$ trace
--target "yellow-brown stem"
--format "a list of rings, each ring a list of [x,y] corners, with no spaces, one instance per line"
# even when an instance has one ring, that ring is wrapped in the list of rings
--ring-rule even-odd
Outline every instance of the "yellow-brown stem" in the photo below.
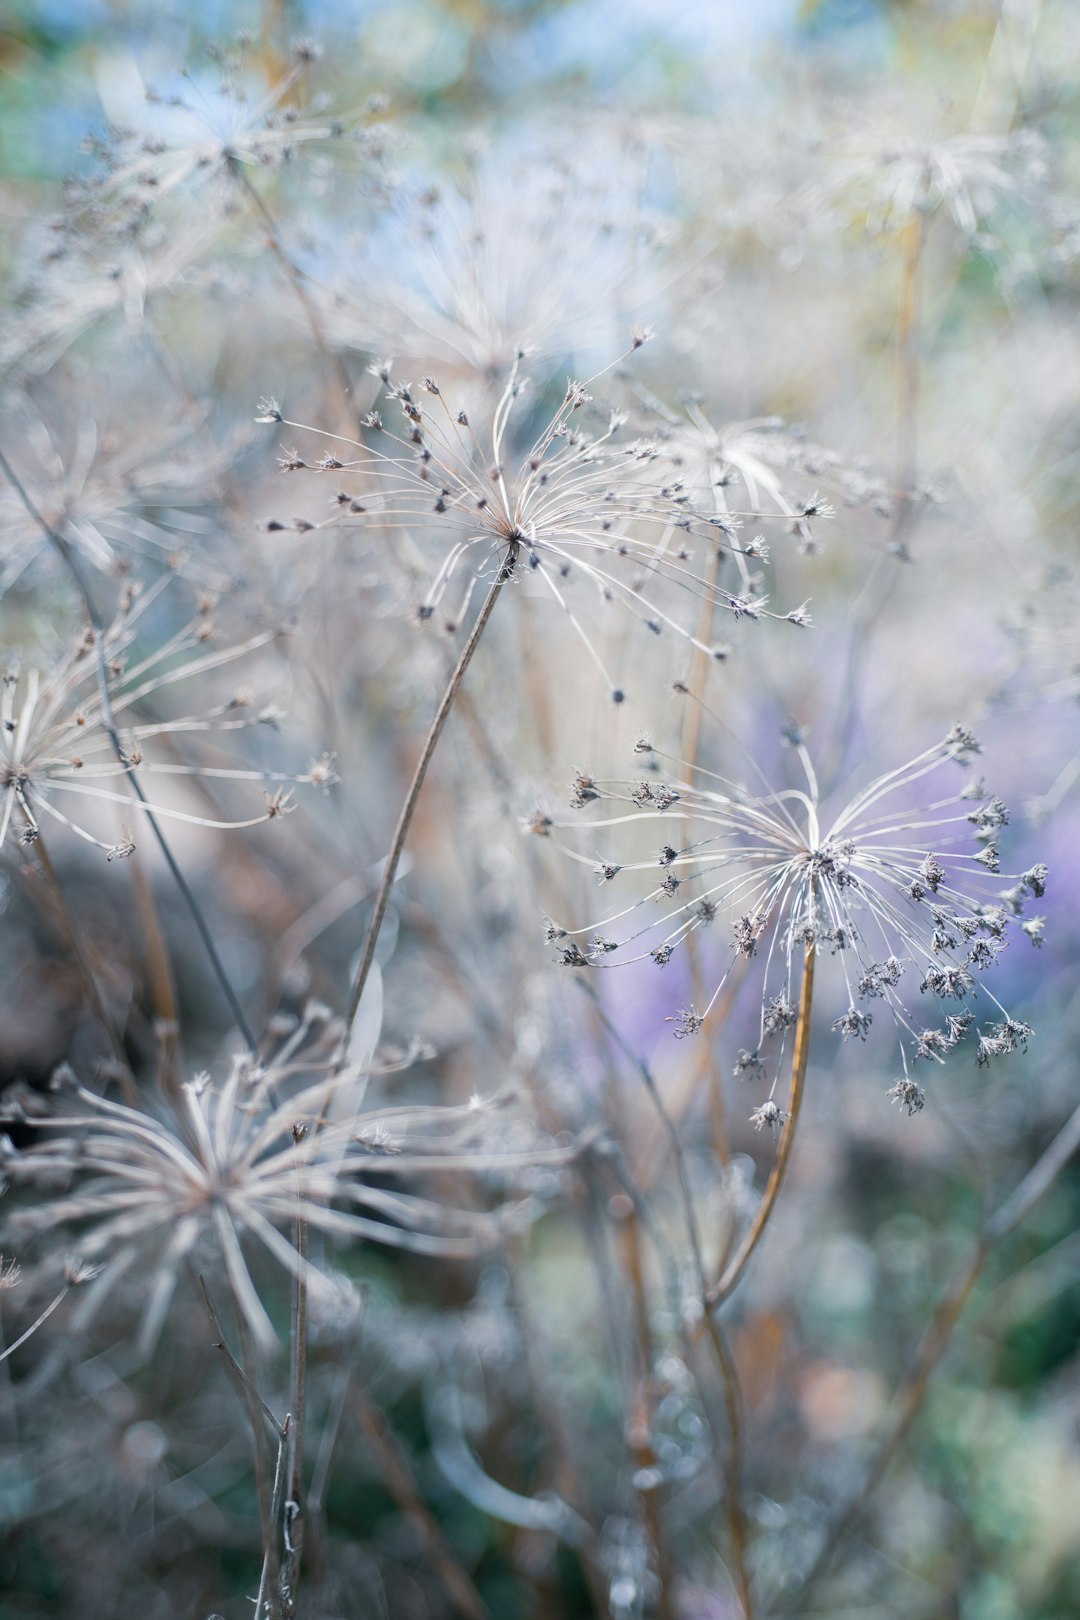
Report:
[[[782,1187],[794,1142],[805,1084],[809,1053],[815,958],[815,947],[813,943],[806,949],[787,1108],[787,1118],[782,1126],[775,1160],[760,1204],[752,1224],[736,1253],[705,1297],[708,1308],[714,1308],[730,1295],[737,1285],[767,1226]]]

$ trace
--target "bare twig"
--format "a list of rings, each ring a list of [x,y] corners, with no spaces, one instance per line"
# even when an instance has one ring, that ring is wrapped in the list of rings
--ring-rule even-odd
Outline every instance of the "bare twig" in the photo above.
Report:
[[[513,574],[517,558],[517,544],[511,541],[507,549],[452,673],[426,738],[395,829],[354,980],[347,1018],[347,1028],[351,1031],[374,959],[375,948],[385,916],[400,859],[424,781],[441,734],[469,665],[486,628],[503,587]]]
[[[761,1201],[752,1224],[735,1255],[728,1263],[719,1279],[706,1292],[706,1305],[713,1309],[729,1297],[737,1285],[766,1228],[783,1184],[795,1136],[804,1089],[809,1053],[814,977],[815,947],[812,943],[806,950],[793,1058],[791,1081],[787,1103],[787,1120],[782,1126],[775,1160]]]
[[[827,1571],[842,1541],[861,1521],[871,1499],[918,1415],[934,1371],[947,1349],[954,1330],[994,1249],[1022,1224],[1080,1147],[1080,1107],[1076,1109],[1011,1195],[989,1216],[970,1256],[957,1271],[939,1301],[895,1397],[886,1429],[874,1458],[859,1489],[833,1522],[816,1560],[790,1600],[803,1604],[810,1590]]]
[[[474,1583],[445,1537],[434,1514],[422,1496],[407,1456],[380,1407],[368,1391],[354,1385],[348,1392],[347,1401],[349,1409],[372,1450],[385,1486],[400,1510],[412,1523],[423,1543],[432,1566],[458,1612],[469,1620],[491,1620],[490,1612]]]
[[[120,1032],[105,1004],[90,957],[90,947],[69,905],[60,880],[38,823],[27,804],[20,798],[21,807],[33,834],[33,849],[54,897],[62,928],[83,982],[89,1002],[108,1039],[118,1066],[117,1074],[125,1100],[132,1107],[138,1107],[138,1094]]]

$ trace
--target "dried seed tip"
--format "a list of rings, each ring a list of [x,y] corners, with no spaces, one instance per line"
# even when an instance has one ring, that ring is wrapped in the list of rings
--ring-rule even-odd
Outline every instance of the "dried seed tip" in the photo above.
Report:
[[[64,1277],[67,1284],[72,1287],[79,1287],[93,1280],[101,1274],[105,1268],[102,1264],[90,1264],[74,1253],[65,1258],[64,1267]]]
[[[612,691],[611,696],[613,702],[617,705],[621,705],[625,700],[625,692],[621,689],[617,688]]]
[[[578,772],[574,779],[572,795],[570,801],[571,807],[580,808],[590,802],[600,799],[602,795],[594,779],[588,773]]]
[[[981,747],[973,732],[968,728],[958,723],[953,726],[947,734],[943,742],[943,747],[947,755],[961,763],[967,764],[971,757],[981,752]]]
[[[851,1007],[834,1021],[832,1027],[834,1031],[841,1033],[845,1040],[853,1038],[865,1040],[873,1021],[871,1013],[865,1013],[855,1007]]]
[[[283,419],[282,413],[276,399],[271,396],[265,396],[260,398],[257,404],[257,413],[254,419],[257,423],[268,424],[280,423]]]
[[[549,836],[553,824],[551,819],[537,807],[521,823],[523,832],[537,836],[545,837]]]
[[[829,502],[823,499],[816,490],[802,505],[800,515],[804,519],[811,519],[820,517],[829,518],[835,516],[835,507]]]
[[[1025,891],[1029,891],[1036,898],[1042,898],[1046,891],[1046,885],[1048,878],[1048,866],[1043,863],[1038,863],[1021,875],[1021,884]]]
[[[690,1006],[679,1010],[674,1020],[668,1017],[667,1022],[674,1022],[676,1026],[673,1032],[676,1039],[682,1039],[696,1034],[703,1026],[705,1019],[694,1007]]]
[[[654,329],[648,326],[635,325],[630,328],[630,334],[632,349],[636,350],[653,340],[656,336]]]
[[[279,788],[272,793],[264,791],[264,799],[267,819],[280,819],[297,807],[290,803],[292,795],[291,789]]]
[[[307,775],[302,779],[319,788],[325,793],[329,791],[330,787],[339,783],[341,779],[334,767],[336,755],[325,751],[320,759],[311,762]]]
[[[789,1116],[771,1099],[765,1102],[752,1112],[748,1118],[758,1132],[767,1126],[775,1135],[787,1120]]]
[[[6,1260],[0,1255],[0,1291],[5,1291],[15,1288],[21,1280],[21,1267],[14,1258]]]
[[[905,1077],[896,1082],[886,1093],[887,1097],[906,1111],[909,1117],[921,1112],[925,1104],[925,1094],[921,1088],[909,1078]]]
[[[737,1054],[733,1074],[736,1079],[749,1082],[762,1078],[765,1073],[765,1065],[757,1050],[751,1051],[744,1049],[740,1049]]]

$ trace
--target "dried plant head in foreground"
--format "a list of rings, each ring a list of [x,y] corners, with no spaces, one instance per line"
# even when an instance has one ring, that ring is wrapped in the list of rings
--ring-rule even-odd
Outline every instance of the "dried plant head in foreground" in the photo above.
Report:
[[[120,1105],[75,1084],[54,1118],[33,1121],[43,1139],[22,1154],[8,1153],[7,1173],[20,1188],[42,1187],[40,1201],[10,1217],[8,1235],[24,1257],[31,1244],[46,1268],[62,1242],[76,1243],[83,1258],[104,1267],[82,1313],[88,1318],[123,1279],[136,1276],[146,1283],[141,1343],[151,1346],[161,1328],[182,1268],[191,1263],[223,1270],[236,1309],[261,1345],[274,1344],[272,1321],[246,1254],[259,1248],[291,1276],[303,1275],[316,1292],[325,1280],[296,1250],[298,1222],[332,1240],[367,1240],[425,1255],[468,1256],[489,1245],[508,1219],[528,1219],[534,1214],[528,1198],[495,1214],[448,1205],[395,1184],[448,1170],[486,1173],[503,1191],[508,1173],[567,1160],[569,1150],[551,1145],[506,1108],[508,1097],[474,1098],[462,1106],[410,1104],[373,1106],[366,1100],[369,1081],[409,1066],[415,1054],[351,1063],[340,1023],[314,1004],[290,1033],[272,1039],[266,1057],[237,1056],[222,1084],[203,1073],[181,1087],[179,1097],[144,1109]]]
[[[50,821],[113,856],[131,854],[135,846],[128,834],[118,843],[102,838],[95,827],[105,807],[119,806],[135,815],[147,809],[163,817],[216,829],[246,828],[280,816],[289,808],[290,783],[312,783],[325,788],[337,779],[327,756],[299,775],[191,760],[176,752],[178,744],[195,738],[229,744],[236,733],[277,720],[275,709],[256,706],[243,691],[185,714],[142,720],[143,705],[159,703],[167,690],[206,675],[273,641],[274,632],[263,632],[236,644],[216,647],[211,601],[202,599],[188,623],[147,652],[139,644],[142,617],[171,581],[165,574],[146,590],[125,584],[115,617],[105,630],[100,651],[106,673],[110,714],[103,709],[99,650],[94,629],[86,627],[46,674],[30,664],[23,672],[6,657],[0,692],[0,850],[14,829],[23,843],[34,843]],[[133,771],[150,778],[187,777],[262,784],[261,804],[256,814],[229,819],[155,802],[140,803],[124,782]],[[117,759],[109,722],[118,727],[125,758]]]
[[[984,978],[1017,928],[1038,946],[1044,919],[1022,917],[1026,899],[1044,894],[1047,870],[1039,865],[1003,883],[997,842],[1009,812],[978,780],[958,790],[938,777],[967,765],[979,744],[959,725],[940,743],[858,791],[828,824],[820,820],[818,787],[810,756],[796,732],[790,737],[805,774],[806,787],[756,793],[697,767],[688,786],[685,765],[642,743],[638,748],[654,762],[667,760],[678,774],[670,786],[657,775],[636,783],[579,778],[573,803],[611,812],[589,817],[589,833],[651,822],[660,851],[649,859],[596,860],[559,842],[568,855],[593,867],[604,886],[635,883],[628,873],[655,871],[655,885],[581,929],[551,928],[566,966],[604,968],[651,958],[661,968],[700,930],[718,932],[723,965],[707,1006],[682,1013],[675,1033],[685,1036],[699,1029],[738,966],[761,980],[760,1022],[755,1046],[740,1053],[736,1073],[743,1078],[778,1078],[787,1041],[798,1020],[798,972],[807,951],[834,956],[842,976],[845,1003],[832,1027],[845,1038],[866,1039],[878,1009],[887,1013],[898,1033],[903,1073],[895,1095],[913,1111],[923,1099],[910,1071],[921,1060],[940,1062],[970,1031],[980,1063],[1025,1045],[1031,1030],[1008,1015]],[[918,1007],[940,1008],[940,1019],[924,1026]],[[925,799],[912,790],[930,778],[936,786]],[[543,831],[575,824],[548,822]]]
[[[616,702],[623,700],[586,626],[585,605],[570,600],[578,577],[600,607],[612,602],[655,636],[670,630],[707,654],[716,653],[686,626],[703,598],[729,611],[734,620],[786,619],[801,625],[809,623],[804,607],[787,614],[771,611],[755,576],[748,580],[743,562],[760,554],[740,542],[731,519],[695,507],[691,493],[662,449],[650,439],[620,437],[627,416],[595,407],[588,383],[568,382],[561,402],[533,439],[514,445],[515,417],[526,410],[527,381],[518,358],[500,394],[493,390],[482,421],[452,403],[432,377],[417,386],[393,382],[390,362],[376,368],[389,390],[387,399],[404,426],[390,428],[379,411],[369,412],[364,443],[323,433],[330,450],[316,459],[285,447],[279,465],[290,474],[315,472],[332,481],[331,516],[316,522],[296,520],[300,531],[361,527],[394,539],[404,549],[435,540],[443,556],[419,609],[421,619],[431,619],[461,571],[468,575],[464,601],[453,601],[448,627],[461,623],[479,572],[492,566],[501,571],[527,570],[566,614]],[[258,420],[311,432],[285,418],[274,401],[263,401]],[[713,566],[718,554],[726,563],[736,557],[744,571],[726,586]],[[645,342],[649,333],[636,333],[628,354]],[[274,520],[268,528],[283,531],[287,524]]]

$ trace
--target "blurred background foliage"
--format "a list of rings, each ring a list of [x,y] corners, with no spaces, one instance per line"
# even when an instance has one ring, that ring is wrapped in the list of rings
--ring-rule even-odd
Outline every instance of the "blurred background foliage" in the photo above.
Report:
[[[1080,10],[1068,0],[761,0],[347,0],[325,5],[55,2],[0,13],[0,259],[7,452],[106,561],[188,555],[141,632],[145,649],[172,636],[207,592],[230,636],[288,628],[244,666],[243,683],[284,714],[250,741],[245,763],[295,774],[330,749],[343,783],[241,840],[178,833],[177,843],[251,1016],[297,1011],[309,995],[341,1008],[368,890],[453,649],[412,621],[421,563],[341,538],[267,531],[325,511],[325,488],[283,482],[254,401],[272,393],[298,421],[332,425],[378,401],[368,363],[394,352],[454,372],[444,328],[408,317],[431,286],[424,251],[461,276],[463,241],[495,264],[480,299],[512,284],[504,325],[556,308],[534,412],[558,405],[565,376],[605,365],[639,316],[659,331],[640,357],[640,395],[697,400],[713,424],[777,417],[796,424],[839,513],[818,558],[776,544],[770,592],[785,606],[813,598],[814,643],[762,626],[710,675],[710,700],[772,776],[786,771],[780,728],[793,715],[812,737],[827,792],[848,793],[965,718],[980,730],[990,781],[1013,808],[1009,869],[1050,863],[1047,944],[1004,959],[997,994],[1038,1032],[1028,1054],[986,1070],[958,1051],[914,1120],[891,1107],[888,1041],[837,1049],[823,1008],[791,1182],[752,1273],[725,1315],[745,1400],[744,1490],[760,1612],[971,1620],[1066,1620],[1080,1611],[1080,1169],[1073,1164],[977,1272],[915,1418],[811,1592],[798,1583],[867,1477],[927,1325],[975,1252],[980,1232],[1080,1101],[1077,513]],[[335,1256],[347,1302],[313,1327],[314,1403],[334,1457],[311,1450],[324,1495],[301,1612],[314,1616],[739,1616],[706,1424],[652,1258],[652,1483],[627,1441],[628,1200],[596,1167],[581,1176],[535,1173],[538,1221],[486,1261],[460,1266],[368,1248]],[[630,776],[635,736],[678,737],[687,723],[670,681],[688,675],[684,649],[598,631],[636,703],[615,718],[563,623],[524,594],[516,621],[492,630],[413,831],[411,864],[382,949],[385,1039],[432,1041],[415,1093],[454,1101],[514,1077],[557,1130],[610,1129],[670,1241],[681,1241],[673,1170],[634,1061],[646,1060],[683,1133],[700,1219],[713,1238],[772,1158],[731,1075],[738,1035],[673,1044],[669,1020],[691,997],[686,975],[629,969],[604,981],[613,1042],[542,939],[547,910],[596,908],[591,877],[564,873],[518,831],[533,804],[562,805],[576,769]],[[58,1372],[45,1349],[5,1365],[0,1616],[246,1615],[260,1537],[244,1425],[193,1291],[152,1359],[142,1361],[110,1318]],[[165,874],[147,860],[158,917],[131,875],[75,848],[57,859],[135,1071],[151,1086],[162,1037],[150,937],[165,935],[188,1067],[213,1063],[229,1038],[228,1012]],[[22,852],[7,850],[2,882],[3,1083],[39,1091],[62,1061],[87,1072],[103,1055],[62,912]],[[77,620],[66,585],[7,490],[3,493],[4,649],[61,647]],[[320,47],[277,108],[295,119],[232,173],[218,133],[291,72],[299,39]],[[675,1574],[658,1598],[646,1548],[649,1494],[663,1502]],[[151,207],[130,168],[162,159]],[[220,816],[234,801],[200,781],[197,808]],[[487,304],[493,370],[504,313]],[[247,86],[247,103],[218,95],[219,79]]]

